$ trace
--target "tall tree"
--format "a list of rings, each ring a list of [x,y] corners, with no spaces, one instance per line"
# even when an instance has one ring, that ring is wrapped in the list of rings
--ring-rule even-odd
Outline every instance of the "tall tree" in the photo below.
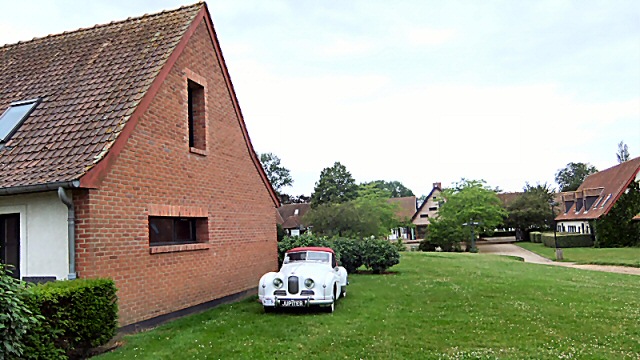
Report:
[[[264,153],[260,155],[260,160],[263,168],[272,186],[277,193],[280,194],[283,187],[292,185],[293,180],[290,174],[290,170],[281,165],[281,159],[273,153]]]
[[[569,162],[565,168],[559,169],[555,176],[555,179],[560,188],[560,191],[575,191],[582,183],[587,176],[597,172],[597,169],[593,166],[587,163],[579,163]]]
[[[401,220],[397,218],[397,204],[388,202],[390,192],[381,190],[370,184],[359,189],[357,198],[343,203],[326,203],[315,206],[305,215],[304,221],[312,226],[315,234],[326,236],[343,236],[359,238],[371,237],[382,237],[388,235],[393,227],[397,227]]]
[[[324,168],[321,172],[319,180],[315,185],[314,192],[311,197],[311,203],[313,207],[324,204],[335,203],[344,203],[354,199],[358,196],[358,188],[350,172],[339,162],[335,162],[332,167]]]
[[[379,189],[388,191],[390,193],[390,197],[395,198],[401,197],[414,196],[414,193],[408,188],[398,181],[374,180],[376,181],[367,182],[360,184],[361,187],[372,184]]]
[[[533,186],[527,183],[524,188],[524,193],[507,206],[508,216],[504,223],[509,227],[525,230],[535,228],[543,228],[551,226],[553,218],[550,203],[553,199],[553,193],[551,187],[546,183]]]
[[[630,157],[628,150],[628,146],[622,141],[618,144],[618,151],[616,155],[617,157],[618,163],[622,163],[628,161]]]

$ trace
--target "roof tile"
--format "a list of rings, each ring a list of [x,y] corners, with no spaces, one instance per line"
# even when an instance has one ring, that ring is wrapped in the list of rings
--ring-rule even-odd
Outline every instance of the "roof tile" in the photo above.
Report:
[[[11,102],[40,97],[42,101],[0,151],[0,189],[62,181],[76,180],[101,159],[117,137],[176,46],[203,5],[199,3],[177,9],[45,37],[0,47],[0,114],[6,110]]]

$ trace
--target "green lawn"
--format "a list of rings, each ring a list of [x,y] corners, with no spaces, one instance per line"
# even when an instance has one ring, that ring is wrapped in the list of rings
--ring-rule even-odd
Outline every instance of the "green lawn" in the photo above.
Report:
[[[549,359],[568,358],[591,359],[639,359],[640,351],[640,283],[635,276],[529,264],[499,256],[476,254],[403,253],[401,263],[392,269],[398,273],[385,275],[351,274],[348,296],[340,301],[334,314],[314,313],[288,313],[264,314],[261,305],[253,299],[219,307],[201,314],[178,320],[154,330],[124,337],[125,345],[114,352],[102,355],[99,359],[343,359]]]
[[[575,262],[579,264],[619,265],[621,266],[640,267],[640,248],[563,248],[564,262]],[[539,243],[521,242],[516,245],[536,253],[544,257],[555,260],[555,249],[547,247]]]

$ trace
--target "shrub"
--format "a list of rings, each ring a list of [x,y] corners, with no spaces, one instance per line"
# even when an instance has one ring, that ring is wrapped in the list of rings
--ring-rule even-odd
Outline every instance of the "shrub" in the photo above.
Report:
[[[400,255],[395,246],[387,240],[379,239],[365,239],[361,241],[363,262],[366,267],[372,270],[373,273],[378,274],[399,263]]]
[[[332,241],[332,247],[339,255],[339,263],[346,269],[348,273],[354,273],[359,267],[363,265],[361,242],[360,240],[345,238],[334,238]]]
[[[22,358],[24,352],[25,346],[24,344],[28,330],[38,324],[39,320],[25,304],[21,295],[25,287],[24,283],[10,276],[4,265],[0,264],[0,359]]]
[[[285,236],[278,244],[278,260],[280,265],[283,262],[285,253],[289,250],[298,247],[307,247],[311,246],[318,247],[331,247],[331,243],[328,238],[314,235],[312,234],[306,233],[299,236],[292,236],[294,237]]]
[[[570,233],[558,233],[557,238],[558,248],[586,247],[593,247],[594,243],[592,238],[590,234]],[[546,247],[554,248],[555,246],[554,233],[544,233],[540,234],[542,241]]]
[[[541,243],[541,237],[542,233],[541,232],[533,231],[529,233],[530,241],[533,243]]]
[[[104,279],[80,279],[71,281],[57,281],[39,285],[28,288],[25,293],[25,301],[35,314],[44,316],[42,322],[30,332],[25,347],[26,358],[33,359],[52,359],[84,357],[90,349],[106,344],[113,336],[117,328],[117,314],[118,310],[115,284],[112,280]]]
[[[441,251],[446,252],[461,252],[462,250],[459,242],[455,241],[444,241],[434,240],[429,237],[427,237],[419,243],[418,250],[427,252],[431,252],[435,251],[439,247]]]
[[[400,238],[399,238],[395,241],[391,243],[396,247],[396,249],[400,252],[402,252],[407,250],[407,249],[402,239]]]

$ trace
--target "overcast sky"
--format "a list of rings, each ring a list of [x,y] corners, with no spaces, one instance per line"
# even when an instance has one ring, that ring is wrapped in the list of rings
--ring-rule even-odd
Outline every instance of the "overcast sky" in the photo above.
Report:
[[[310,195],[322,169],[340,160],[359,182],[379,179],[400,181],[419,195],[429,193],[433,182],[440,181],[446,186],[463,178],[486,180],[490,186],[517,192],[528,182],[554,183],[554,173],[569,162],[588,162],[601,170],[616,164],[617,142],[625,141],[633,158],[640,155],[640,1],[594,0],[562,1],[370,1],[250,1],[220,0],[207,2],[254,146],[257,152],[274,152],[291,171],[295,184],[284,192]],[[0,0],[0,45],[192,4],[188,1],[158,0],[150,1]]]

